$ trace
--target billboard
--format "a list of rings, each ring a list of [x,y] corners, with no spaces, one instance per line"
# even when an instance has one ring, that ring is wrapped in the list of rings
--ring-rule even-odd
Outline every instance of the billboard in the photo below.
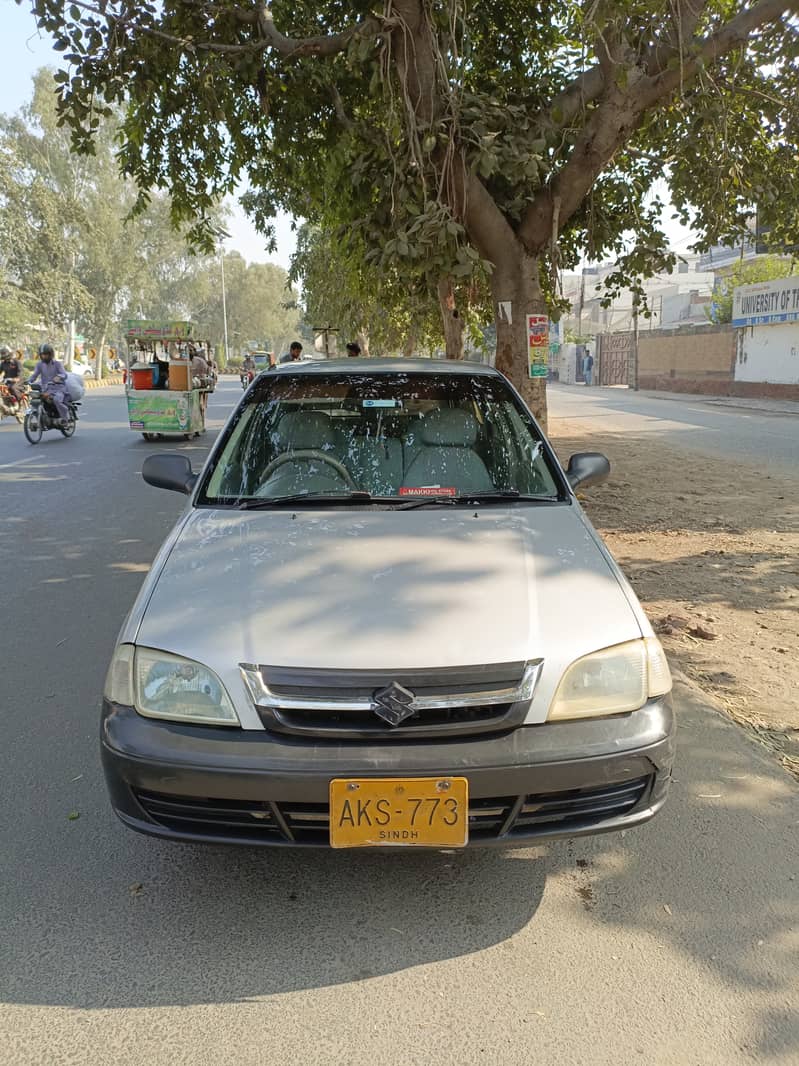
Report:
[[[527,315],[528,362],[528,372],[530,378],[542,377],[546,378],[548,374],[549,348],[549,318],[545,315]]]
[[[795,276],[736,287],[733,294],[733,306],[732,325],[737,328],[799,321],[799,277]]]

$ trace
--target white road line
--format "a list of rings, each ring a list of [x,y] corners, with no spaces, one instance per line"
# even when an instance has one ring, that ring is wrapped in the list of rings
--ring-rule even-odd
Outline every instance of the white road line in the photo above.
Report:
[[[39,457],[35,456],[30,457],[7,464],[0,464],[0,470],[8,469],[29,463],[34,461]]]

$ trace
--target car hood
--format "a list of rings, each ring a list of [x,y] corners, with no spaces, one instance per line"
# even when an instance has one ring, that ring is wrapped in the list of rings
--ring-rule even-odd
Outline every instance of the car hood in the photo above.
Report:
[[[571,661],[593,650],[642,636],[631,595],[575,505],[535,506],[408,509],[382,509],[239,511],[192,510],[177,534],[159,575],[154,574],[140,610],[135,642],[205,662],[243,699],[238,663],[322,669],[408,670],[544,660],[536,698],[537,716],[543,718],[561,674]]]

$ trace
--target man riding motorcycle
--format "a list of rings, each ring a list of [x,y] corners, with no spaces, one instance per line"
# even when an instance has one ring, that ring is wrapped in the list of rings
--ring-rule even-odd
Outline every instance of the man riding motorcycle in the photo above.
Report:
[[[56,409],[59,420],[59,427],[63,428],[67,426],[69,418],[66,371],[61,362],[55,359],[54,349],[48,342],[39,347],[39,361],[29,381],[30,385],[41,380],[43,398],[50,401]]]
[[[248,354],[245,356],[240,376],[241,383],[243,387],[248,386],[253,380],[255,375],[256,365],[252,356]]]
[[[0,351],[0,383],[3,387],[0,391],[0,417],[9,414],[14,414],[20,422],[26,402],[26,398],[22,380],[23,371],[22,362],[18,355],[14,355],[7,346],[1,346]]]
[[[1,346],[0,351],[0,376],[4,384],[8,387],[15,399],[19,402],[22,397],[21,383],[22,373],[22,364],[18,357],[14,355],[7,346]]]

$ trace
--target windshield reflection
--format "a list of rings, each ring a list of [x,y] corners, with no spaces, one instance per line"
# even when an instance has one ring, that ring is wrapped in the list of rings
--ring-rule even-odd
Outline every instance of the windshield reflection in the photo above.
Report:
[[[207,475],[199,503],[241,505],[247,501],[339,498],[357,502],[451,498],[457,502],[472,495],[488,498],[557,498],[559,486],[535,426],[503,381],[482,375],[410,374],[383,375],[349,374],[275,376],[258,383],[229,429],[213,469]]]

